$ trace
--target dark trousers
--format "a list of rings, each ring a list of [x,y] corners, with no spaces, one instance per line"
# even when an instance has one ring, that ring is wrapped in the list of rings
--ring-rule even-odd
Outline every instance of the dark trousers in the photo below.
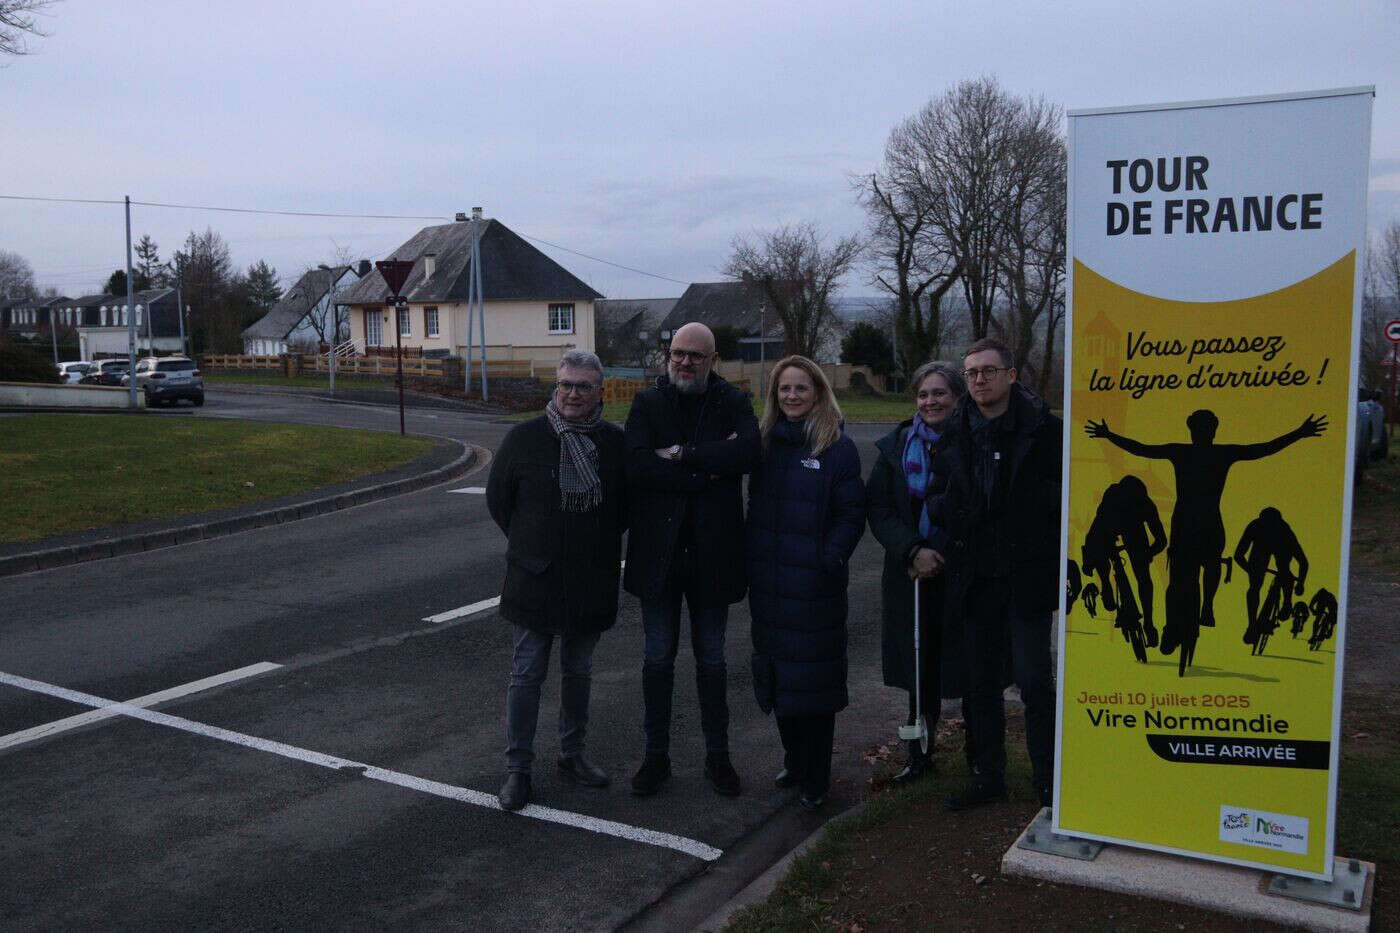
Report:
[[[1004,785],[1006,766],[1003,692],[1008,656],[1013,680],[1019,689],[1025,708],[1027,748],[1035,787],[1049,787],[1053,782],[1054,687],[1050,650],[1051,613],[1018,613],[1006,594],[1007,586],[975,586],[966,606],[964,624],[969,689],[965,707],[971,727],[977,783]]]
[[[696,594],[687,592],[685,587],[672,584],[655,600],[644,600],[641,605],[645,637],[643,670],[644,726],[647,755],[669,754],[675,660],[679,646],[681,605],[683,597],[689,610],[691,643],[695,659],[697,691],[707,752],[727,752],[729,716],[726,691],[725,631],[727,623],[728,605],[697,605]]]
[[[783,746],[785,767],[800,778],[799,788],[802,794],[810,798],[822,797],[828,792],[830,781],[835,717],[833,713],[775,717]]]
[[[555,636],[516,626],[511,679],[507,693],[507,769],[512,772],[530,773],[534,757],[533,748],[539,709],[541,686],[548,672],[550,652]],[[601,633],[594,632],[586,635],[560,636],[561,687],[559,725],[561,752],[567,756],[583,753],[591,688],[591,659]]]

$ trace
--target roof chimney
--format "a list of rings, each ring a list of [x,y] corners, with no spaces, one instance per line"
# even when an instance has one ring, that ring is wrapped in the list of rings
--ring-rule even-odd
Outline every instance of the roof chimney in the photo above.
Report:
[[[436,253],[426,253],[424,256],[424,280],[430,279],[434,275],[436,266]]]
[[[358,277],[362,278],[366,276],[370,273],[372,267],[370,261],[366,259],[360,259],[357,265],[356,273]]]
[[[465,212],[457,212],[455,215],[455,222],[464,222],[467,220],[467,216]]]
[[[482,219],[483,208],[479,206],[474,206],[472,209],[472,218],[474,221],[478,221]]]

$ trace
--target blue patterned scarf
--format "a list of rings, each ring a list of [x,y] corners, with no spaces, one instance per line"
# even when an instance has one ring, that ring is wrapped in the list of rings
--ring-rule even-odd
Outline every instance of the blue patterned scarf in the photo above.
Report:
[[[932,477],[929,449],[940,438],[940,433],[925,423],[916,412],[912,426],[908,433],[903,455],[903,465],[911,508],[917,510],[919,517],[919,532],[926,538],[931,534],[931,527],[927,512],[923,506]]]

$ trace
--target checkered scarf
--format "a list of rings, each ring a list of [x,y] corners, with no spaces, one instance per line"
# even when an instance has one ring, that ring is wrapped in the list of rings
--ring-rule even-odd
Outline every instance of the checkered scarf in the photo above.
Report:
[[[579,421],[564,419],[552,398],[546,406],[546,415],[552,429],[561,440],[559,484],[561,493],[561,509],[571,512],[587,512],[598,506],[602,498],[601,482],[598,470],[599,458],[596,446],[590,436],[602,423],[602,405],[598,406],[586,419]]]

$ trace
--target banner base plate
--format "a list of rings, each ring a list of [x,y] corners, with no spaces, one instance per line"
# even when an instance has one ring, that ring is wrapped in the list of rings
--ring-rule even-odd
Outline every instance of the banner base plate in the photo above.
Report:
[[[1276,874],[1271,877],[1267,890],[1268,894],[1353,910],[1361,909],[1369,873],[1364,864],[1356,859],[1335,858],[1332,882]]]
[[[1056,833],[1053,829],[1051,808],[1043,808],[1032,821],[1017,842],[1018,847],[1037,852],[1088,861],[1093,861],[1104,847],[1104,843]]]

